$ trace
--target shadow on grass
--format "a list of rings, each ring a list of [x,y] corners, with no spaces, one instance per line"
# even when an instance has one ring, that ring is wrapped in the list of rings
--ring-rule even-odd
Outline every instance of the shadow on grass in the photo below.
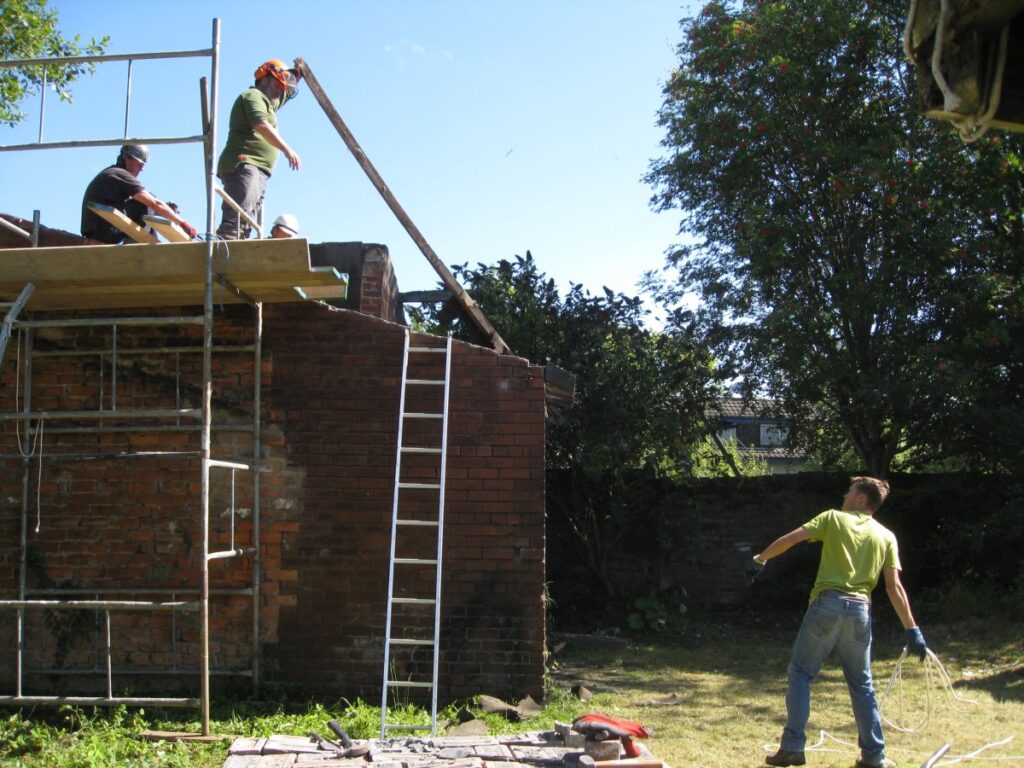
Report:
[[[988,693],[996,702],[1024,702],[1024,662],[993,674],[965,679],[957,682],[957,690],[974,690]]]

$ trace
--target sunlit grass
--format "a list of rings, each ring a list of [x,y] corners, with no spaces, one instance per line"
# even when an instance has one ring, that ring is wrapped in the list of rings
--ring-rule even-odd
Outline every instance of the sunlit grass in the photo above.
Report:
[[[692,621],[682,633],[628,649],[586,650],[570,646],[553,658],[549,689],[542,714],[524,722],[510,722],[497,715],[481,715],[495,734],[551,729],[555,721],[567,722],[586,712],[598,712],[641,722],[654,734],[648,745],[654,755],[676,768],[752,766],[763,764],[765,744],[775,748],[784,715],[785,669],[799,616],[784,615],[776,621]],[[1021,625],[973,623],[926,628],[927,639],[949,672],[960,695],[976,700],[978,704],[950,703],[937,681],[916,658],[904,664],[901,684],[885,700],[885,715],[898,723],[924,726],[910,735],[887,727],[888,754],[903,768],[915,768],[946,740],[953,744],[952,756],[964,755],[1012,736],[1010,744],[990,748],[970,764],[999,766],[1024,765],[1024,651]],[[64,709],[0,713],[0,765],[29,768],[114,767],[220,768],[227,756],[227,742],[216,744],[152,742],[137,738],[143,729],[198,731],[194,712],[154,712],[121,709],[90,711]],[[375,738],[380,727],[379,710],[375,703],[340,701],[289,705],[222,703],[214,707],[212,731],[236,736],[305,735],[314,730],[328,736],[326,721],[336,718],[353,739]],[[827,734],[820,747],[809,751],[809,765],[825,768],[849,768],[857,756],[856,737],[847,692],[838,667],[829,665],[813,689],[811,741],[823,730]],[[895,669],[902,641],[898,628],[884,627],[876,632],[875,684],[883,693]],[[426,711],[410,707],[393,715],[396,722],[430,722]],[[581,682],[596,694],[584,703],[568,693],[573,682]],[[457,706],[443,711],[441,720],[455,721]],[[669,694],[676,694],[678,704],[658,705]]]

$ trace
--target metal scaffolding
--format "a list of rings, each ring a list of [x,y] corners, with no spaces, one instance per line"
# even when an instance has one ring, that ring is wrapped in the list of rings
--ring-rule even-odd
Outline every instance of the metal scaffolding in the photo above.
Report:
[[[254,697],[260,689],[260,506],[262,305],[231,286],[214,268],[215,250],[219,247],[210,234],[214,231],[216,177],[213,156],[217,120],[220,19],[213,19],[211,46],[202,50],[24,60],[0,62],[0,67],[22,68],[81,63],[128,62],[124,136],[112,139],[46,142],[43,137],[46,86],[41,89],[39,142],[0,147],[0,151],[119,145],[126,142],[161,144],[196,142],[204,144],[207,240],[203,313],[195,316],[83,317],[38,320],[19,316],[31,308],[32,285],[27,286],[19,300],[8,305],[0,339],[0,364],[8,339],[19,333],[18,386],[24,399],[20,407],[0,414],[0,421],[17,423],[31,445],[40,435],[80,434],[200,432],[198,451],[81,451],[47,456],[64,461],[123,460],[155,456],[201,462],[199,510],[200,546],[198,585],[188,590],[167,588],[85,589],[32,589],[27,583],[30,519],[33,470],[41,467],[42,455],[22,451],[0,458],[21,463],[22,487],[17,599],[0,601],[0,609],[17,611],[15,694],[0,697],[2,704],[146,705],[200,707],[203,735],[210,731],[210,674],[240,674],[223,670],[210,671],[210,595],[250,595],[252,616],[250,669],[241,673],[251,677]],[[129,137],[132,60],[206,57],[210,59],[210,88],[201,78],[202,134],[176,137]],[[82,669],[31,669],[26,666],[26,612],[34,610],[94,612],[94,665],[83,673],[106,676],[106,696],[36,696],[26,691],[25,678],[30,675],[82,675]],[[174,627],[180,615],[197,614],[199,629],[198,670],[179,668],[177,647],[171,647],[172,665],[147,671],[114,668],[111,645],[111,613],[134,612],[169,612]],[[174,358],[176,392],[181,394],[180,363],[183,355],[201,356],[201,403],[200,407],[130,408],[118,407],[119,360],[139,354]],[[217,430],[252,432],[251,456],[212,457],[211,453],[212,413],[212,354],[252,354],[253,373],[252,416],[250,423],[217,423]],[[108,389],[100,394],[100,408],[93,410],[33,409],[33,370],[53,358],[95,355],[101,371],[109,371]],[[214,347],[214,283],[224,285],[254,309],[253,344]],[[180,675],[199,674],[198,697],[127,697],[115,695],[115,675]],[[118,328],[202,326],[202,345],[125,348],[118,347]],[[211,472],[231,472],[230,542],[226,549],[210,551],[210,504]],[[112,343],[104,349],[34,349],[37,330],[106,328]],[[252,558],[250,587],[212,590],[210,586],[210,563],[236,557]],[[236,472],[250,472],[252,487],[252,539],[243,543],[236,541],[234,492]]]

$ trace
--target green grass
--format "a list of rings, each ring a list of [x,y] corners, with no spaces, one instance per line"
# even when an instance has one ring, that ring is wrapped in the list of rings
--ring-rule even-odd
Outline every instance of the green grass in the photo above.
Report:
[[[679,633],[627,650],[581,650],[570,646],[553,658],[549,690],[542,715],[526,722],[510,723],[497,716],[485,716],[494,734],[550,729],[555,720],[568,721],[589,710],[638,721],[654,732],[648,745],[656,756],[677,768],[763,765],[763,745],[776,743],[784,714],[785,670],[799,615],[782,614],[691,619]],[[927,639],[951,674],[957,691],[979,703],[952,710],[937,682],[926,677],[925,666],[914,660],[905,663],[902,688],[890,695],[885,708],[888,717],[916,724],[929,717],[921,732],[910,735],[886,729],[889,755],[903,768],[915,767],[945,741],[953,743],[953,755],[961,755],[1013,735],[1014,742],[983,754],[1000,761],[972,760],[972,765],[1024,765],[1024,651],[1021,625],[971,622],[943,627],[925,627]],[[103,768],[112,766],[219,768],[227,756],[227,743],[213,744],[147,742],[137,738],[142,730],[198,730],[194,712],[156,712],[123,709],[88,711],[64,708],[0,711],[0,765],[30,768]],[[327,720],[337,718],[353,738],[375,738],[379,725],[379,710],[369,703],[341,701],[294,706],[242,703],[215,705],[212,723],[214,733],[250,735],[325,733]],[[857,753],[848,697],[838,668],[829,665],[813,690],[811,736],[823,730],[837,739],[808,754],[809,766],[851,767]],[[876,681],[881,693],[892,675],[902,642],[899,629],[883,625],[876,632]],[[581,682],[596,693],[594,699],[582,704],[567,692],[573,682]],[[648,702],[674,692],[681,704],[654,706]],[[404,722],[429,719],[425,712],[408,710],[397,718]],[[454,706],[443,714],[454,720]]]

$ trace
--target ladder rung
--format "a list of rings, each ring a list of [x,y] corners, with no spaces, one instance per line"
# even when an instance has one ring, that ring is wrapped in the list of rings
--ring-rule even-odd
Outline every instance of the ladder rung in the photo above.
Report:
[[[432,605],[436,603],[436,600],[431,598],[393,598],[391,603],[400,604],[409,604],[428,605]]]
[[[404,681],[395,681],[389,680],[387,683],[388,687],[409,688],[433,688],[432,683]]]
[[[418,454],[441,454],[441,448],[421,447],[402,447],[401,450],[403,453]]]
[[[427,520],[423,521],[419,520],[404,519],[400,519],[395,521],[397,525],[413,526],[436,527],[439,525],[438,521],[433,521]]]
[[[423,646],[433,646],[434,642],[431,640],[403,639],[391,639],[389,644],[396,645]]]
[[[446,354],[446,348],[442,347],[410,347],[409,350],[410,353],[433,353]]]
[[[436,565],[438,560],[434,559],[401,558],[400,558],[394,558],[394,564],[417,565]]]
[[[442,386],[445,384],[445,380],[424,379],[407,379],[406,382],[407,384],[418,385],[425,385]]]
[[[401,482],[398,485],[399,488],[408,489],[440,489],[440,483],[423,483]]]
[[[412,419],[442,419],[444,414],[440,413],[407,412],[403,414],[403,418]]]

